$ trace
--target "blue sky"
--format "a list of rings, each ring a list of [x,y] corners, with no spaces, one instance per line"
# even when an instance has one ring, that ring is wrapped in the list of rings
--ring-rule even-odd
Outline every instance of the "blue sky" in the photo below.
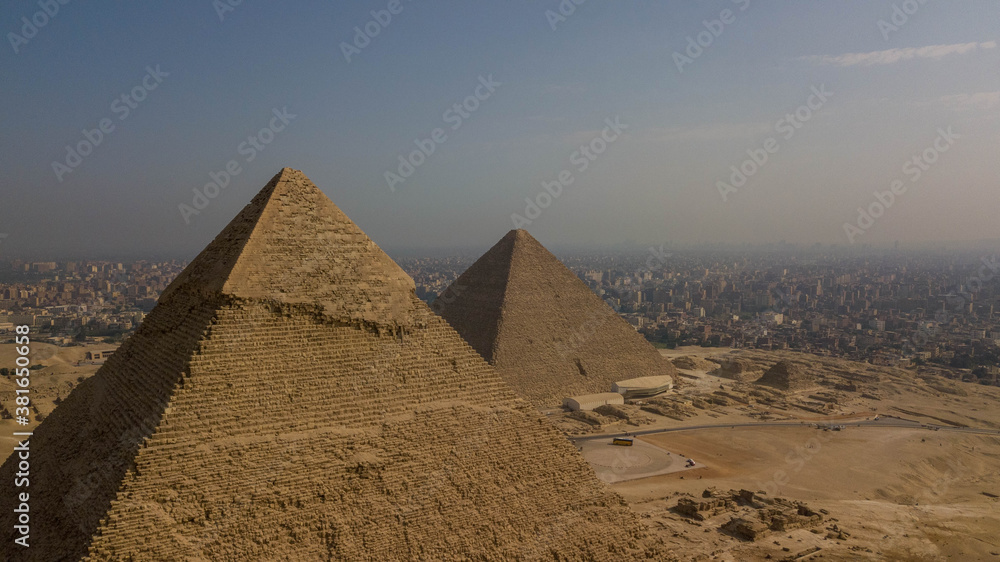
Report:
[[[194,256],[283,165],[303,170],[378,243],[387,249],[490,245],[515,225],[514,213],[531,221],[520,223],[547,245],[775,242],[882,244],[1000,238],[997,148],[1000,144],[1000,50],[996,45],[998,2],[884,1],[793,2],[732,0],[610,3],[587,0],[556,22],[560,1],[460,2],[456,1],[270,2],[246,0],[221,15],[213,1],[89,3],[71,0],[22,42],[23,17],[42,22],[38,0],[6,2],[1,9],[4,127],[0,140],[4,177],[0,200],[0,256]],[[392,191],[385,176],[439,127],[446,138]],[[197,215],[180,211],[232,160],[241,170]],[[104,119],[115,126],[69,173],[52,169]],[[735,193],[719,186],[771,137],[778,146]],[[779,131],[781,118],[805,106],[820,86],[831,93],[789,137]],[[867,211],[898,178],[906,187],[878,217],[862,219],[857,208]],[[904,169],[908,161],[935,146],[944,148],[916,181]],[[366,24],[378,33],[346,61],[343,49]],[[705,47],[679,71],[676,60],[700,34]],[[573,178],[553,199],[541,187],[565,171]],[[275,123],[250,162],[246,139]],[[120,97],[138,87],[144,99],[125,115]],[[581,145],[604,149],[582,171],[578,163]],[[609,143],[604,120],[616,118],[628,128]],[[155,90],[141,91],[148,67],[161,70]],[[490,76],[497,86],[480,100],[467,101]],[[387,25],[372,23],[372,13],[396,9]],[[454,103],[470,106],[456,131]],[[525,199],[548,204],[535,218]],[[897,30],[880,29],[879,20],[892,24],[895,3]],[[288,123],[271,120],[284,109]]]

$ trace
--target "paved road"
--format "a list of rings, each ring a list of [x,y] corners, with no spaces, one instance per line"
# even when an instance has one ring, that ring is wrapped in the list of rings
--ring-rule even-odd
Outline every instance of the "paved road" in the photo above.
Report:
[[[881,415],[879,420],[856,420],[852,421],[840,420],[832,420],[828,422],[759,422],[749,423],[700,425],[633,431],[628,432],[628,436],[635,436],[696,430],[745,427],[804,427],[829,426],[891,428],[922,429],[966,433],[992,435],[1000,435],[1000,430],[977,428],[966,428],[928,424],[902,418]],[[625,435],[625,432],[614,434],[605,434],[581,437],[570,437],[573,442],[607,439]]]

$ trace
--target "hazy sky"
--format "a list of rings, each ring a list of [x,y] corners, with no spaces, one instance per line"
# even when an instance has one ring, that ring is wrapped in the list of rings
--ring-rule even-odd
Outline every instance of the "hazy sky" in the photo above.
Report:
[[[303,170],[382,247],[489,246],[513,226],[512,213],[535,219],[526,227],[545,244],[751,242],[850,243],[844,224],[853,224],[856,244],[999,238],[1000,50],[996,44],[1000,2],[895,1],[858,0],[827,2],[732,0],[650,2],[466,1],[264,2],[260,1],[104,2],[4,1],[1,106],[0,255],[195,255],[284,165]],[[240,172],[197,215],[181,211],[231,160]],[[418,138],[429,153],[402,182],[385,178],[417,147]],[[885,213],[858,228],[858,206],[879,213],[874,191],[888,191],[899,190]],[[735,192],[717,182],[731,183],[732,165],[753,172]],[[554,199],[541,187],[561,174],[567,183]],[[526,213],[525,197],[549,205],[538,215]],[[66,146],[81,147],[86,156],[68,155]],[[90,152],[102,123],[109,130]]]

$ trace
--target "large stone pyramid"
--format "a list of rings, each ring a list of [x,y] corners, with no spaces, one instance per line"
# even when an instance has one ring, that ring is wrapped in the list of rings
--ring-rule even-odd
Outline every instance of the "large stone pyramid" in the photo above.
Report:
[[[512,230],[461,275],[434,303],[432,308],[448,321],[514,388],[517,393],[539,407],[558,406],[564,397],[611,391],[613,382],[645,376],[676,376],[676,370],[633,328],[525,230]]]
[[[35,431],[30,441],[30,549],[14,546],[12,508],[0,513],[3,560],[217,561],[224,560],[430,560],[629,559],[647,555],[641,524],[619,497],[601,484],[573,446],[510,389],[481,357],[414,295],[412,280],[300,172],[287,168],[277,175],[170,286],[142,325],[93,377],[82,383]],[[0,467],[2,497],[13,498],[14,456]]]

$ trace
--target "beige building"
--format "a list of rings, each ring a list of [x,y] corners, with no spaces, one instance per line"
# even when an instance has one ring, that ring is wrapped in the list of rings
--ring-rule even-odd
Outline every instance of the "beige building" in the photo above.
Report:
[[[564,398],[562,405],[572,411],[589,411],[604,405],[624,404],[624,397],[620,394],[612,392],[610,393],[603,393],[584,395],[573,397]]]
[[[613,392],[618,393],[627,398],[635,398],[650,397],[667,391],[673,388],[673,378],[669,375],[664,375],[660,376],[651,376],[635,378],[616,382],[612,385]]]

